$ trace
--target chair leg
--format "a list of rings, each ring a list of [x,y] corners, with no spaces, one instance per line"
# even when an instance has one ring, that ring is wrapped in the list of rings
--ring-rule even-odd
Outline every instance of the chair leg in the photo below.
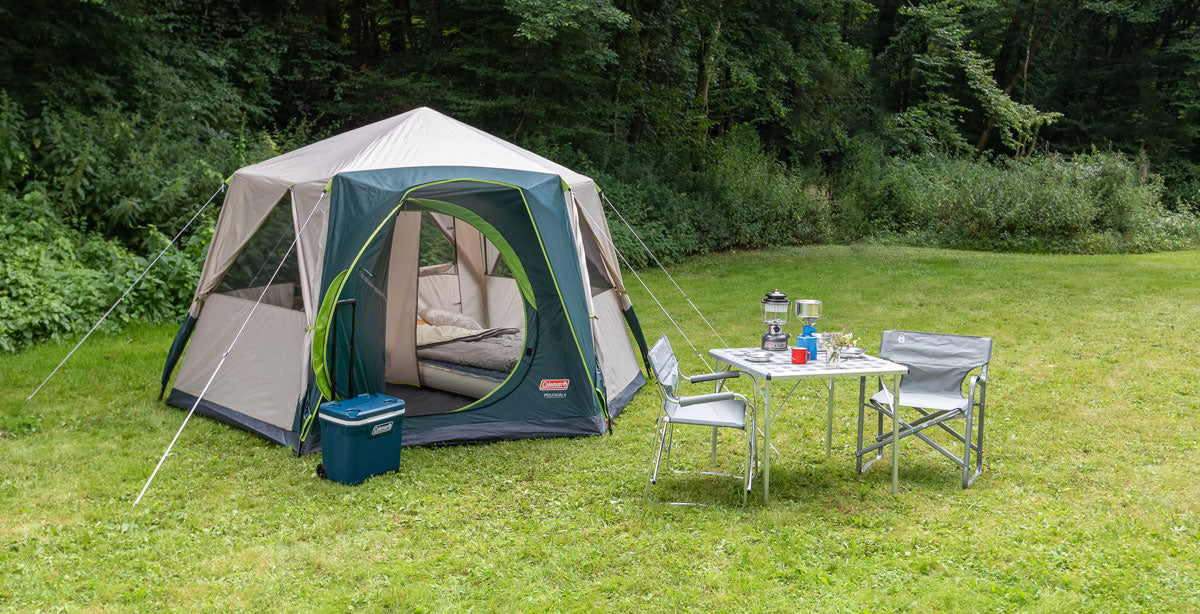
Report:
[[[666,425],[661,423],[661,418],[655,422],[656,430],[658,435],[657,450],[653,464],[649,480],[649,486],[656,483],[661,457],[662,457],[664,442],[666,434]]]
[[[664,462],[664,469],[670,471],[670,458],[673,441],[674,423],[668,423],[665,427],[667,431],[666,436],[665,457]]]
[[[717,426],[712,428],[711,445],[711,463],[715,465],[716,461],[717,453],[718,429]]]
[[[974,411],[974,407],[969,403],[966,411],[964,435],[965,442],[962,469],[962,488],[965,489],[969,487],[971,480],[971,457],[970,459],[972,432],[972,422]]]
[[[977,428],[976,467],[968,486],[981,474],[983,459],[984,425],[985,404],[981,401],[979,408],[979,416]]]
[[[748,494],[751,489],[753,476],[754,448],[754,436],[751,430],[746,430],[747,440],[747,457],[745,477],[743,492],[743,505],[747,504]]]

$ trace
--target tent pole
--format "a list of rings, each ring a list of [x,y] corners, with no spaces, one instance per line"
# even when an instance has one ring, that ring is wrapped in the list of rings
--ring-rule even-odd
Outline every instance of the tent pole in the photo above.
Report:
[[[226,188],[223,182],[207,201],[178,232],[175,236],[128,287],[118,299],[94,325],[33,392],[27,397],[26,401],[31,400],[63,366],[75,352],[98,328],[159,260],[182,235],[187,229],[213,201],[218,194]]]
[[[274,280],[293,251],[309,221],[320,206],[326,196],[326,192],[322,192],[321,196],[296,235],[254,304],[204,386],[175,435],[161,457],[133,504],[137,506],[141,500],[181,434],[229,355],[253,316],[257,308],[264,298]]]

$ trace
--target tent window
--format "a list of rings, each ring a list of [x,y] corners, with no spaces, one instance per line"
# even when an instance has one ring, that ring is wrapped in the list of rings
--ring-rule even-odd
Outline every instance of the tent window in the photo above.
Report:
[[[419,266],[423,267],[448,264],[453,265],[457,260],[457,252],[453,241],[455,220],[447,216],[443,216],[441,220],[435,219],[432,214],[427,212],[422,214],[420,235],[421,245],[419,261]]]
[[[304,309],[300,286],[300,274],[296,251],[293,245],[295,235],[291,209],[284,198],[273,208],[263,223],[242,249],[216,289],[217,293],[257,302],[261,294],[263,303],[299,311]],[[278,266],[279,271],[264,296],[263,291]]]
[[[492,263],[486,274],[494,277],[515,278],[507,262],[501,255],[496,247],[491,242],[484,239],[485,247],[485,255],[486,261]]]
[[[585,233],[583,239],[584,252],[592,294],[594,295],[612,288],[612,284],[608,279],[600,252],[593,237],[589,233]]]

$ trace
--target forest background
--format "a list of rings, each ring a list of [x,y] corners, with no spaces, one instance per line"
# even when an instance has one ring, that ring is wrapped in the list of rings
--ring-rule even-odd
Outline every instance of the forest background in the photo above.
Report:
[[[676,262],[692,254],[769,246],[862,241],[1000,251],[1111,253],[1180,249],[1200,246],[1200,1],[1134,0],[777,0],[769,2],[606,0],[56,0],[0,4],[0,67],[0,352],[43,340],[74,337],[97,319],[233,170],[332,134],[426,105],[594,177],[663,261]],[[180,318],[190,298],[218,210],[213,206],[117,309],[113,323]],[[616,245],[638,266],[647,262],[630,233],[614,219]]]

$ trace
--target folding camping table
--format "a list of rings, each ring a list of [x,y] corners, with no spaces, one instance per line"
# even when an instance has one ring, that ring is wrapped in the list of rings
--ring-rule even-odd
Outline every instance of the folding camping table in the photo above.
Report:
[[[791,363],[790,352],[774,352],[770,362],[756,362],[749,359],[750,354],[761,352],[761,348],[725,348],[709,350],[709,355],[716,359],[718,371],[723,363],[753,377],[757,386],[761,383],[762,396],[764,445],[762,451],[763,501],[768,501],[773,414],[784,406],[802,379],[824,379],[828,388],[828,404],[826,445],[827,457],[832,454],[832,430],[834,406],[834,381],[839,378],[859,377],[859,404],[865,403],[866,378],[872,376],[892,376],[892,390],[898,390],[899,378],[908,371],[907,367],[884,359],[868,355],[861,358],[843,360],[826,365],[824,352],[819,353],[816,359],[801,365]],[[779,380],[797,380],[774,411],[771,407],[771,383]],[[898,445],[892,444],[892,493],[898,493]],[[893,419],[893,441],[898,441],[899,422]],[[893,395],[893,416],[897,416],[894,397]]]

